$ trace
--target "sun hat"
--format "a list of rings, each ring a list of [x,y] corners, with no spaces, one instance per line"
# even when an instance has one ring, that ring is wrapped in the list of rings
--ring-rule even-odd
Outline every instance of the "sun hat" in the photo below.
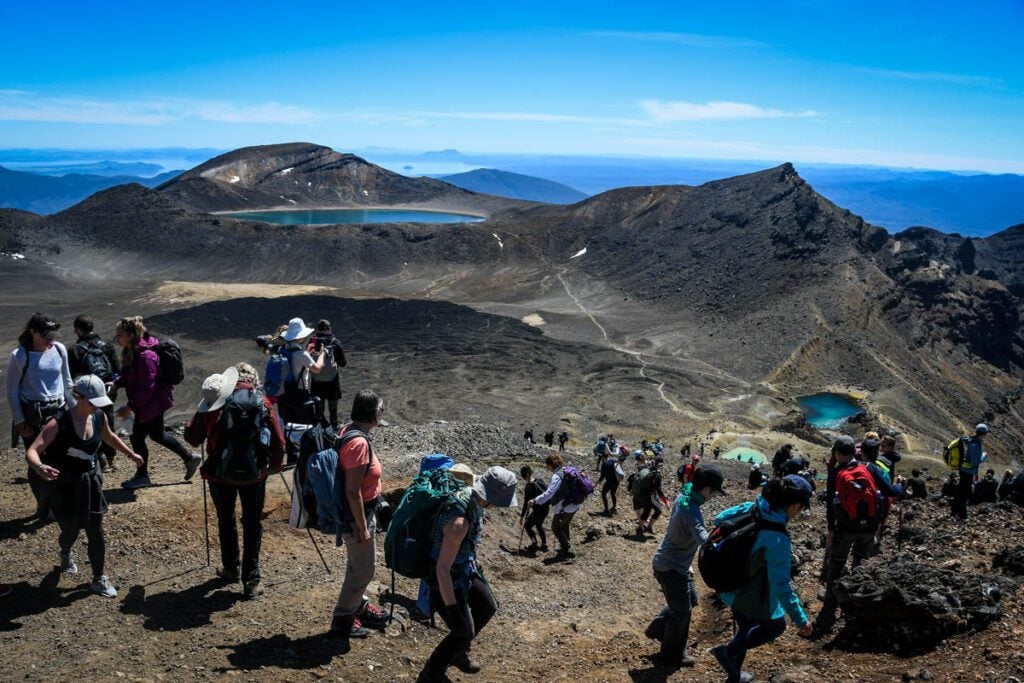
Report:
[[[95,407],[104,407],[112,405],[112,401],[107,395],[106,389],[102,380],[98,377],[94,375],[83,375],[76,379],[73,388],[74,393],[86,400]]]
[[[232,366],[227,369],[221,374],[214,374],[207,377],[203,382],[201,388],[202,399],[197,408],[197,412],[206,413],[221,408],[234,390],[238,380],[238,369]]]
[[[306,326],[302,318],[297,317],[290,320],[286,330],[282,336],[282,339],[287,342],[303,339],[313,334],[314,330]]]
[[[473,486],[476,478],[472,469],[467,465],[463,463],[458,463],[451,466],[449,469],[451,476],[460,481],[467,486]]]
[[[492,466],[477,478],[472,487],[475,493],[490,504],[499,507],[511,507],[517,505],[516,492],[516,476],[506,468],[499,466]]]

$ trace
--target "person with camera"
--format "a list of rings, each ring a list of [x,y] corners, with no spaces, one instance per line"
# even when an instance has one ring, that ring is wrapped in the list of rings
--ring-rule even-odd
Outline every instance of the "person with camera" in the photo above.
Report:
[[[306,326],[302,318],[297,317],[290,320],[282,338],[284,344],[282,351],[287,357],[290,365],[289,374],[284,384],[284,395],[278,399],[278,408],[281,419],[287,423],[307,425],[316,423],[316,413],[311,388],[311,375],[318,375],[323,371],[325,359],[323,350],[317,351],[315,357],[308,352],[309,342],[315,330]]]
[[[339,426],[338,415],[338,405],[341,395],[340,373],[339,368],[345,367],[347,363],[341,342],[333,335],[330,320],[322,319],[318,321],[314,338],[314,353],[320,353],[324,365],[320,372],[311,377],[311,392],[313,397],[321,399],[318,408],[320,420],[324,422],[324,403],[328,409],[329,423],[336,432]]]

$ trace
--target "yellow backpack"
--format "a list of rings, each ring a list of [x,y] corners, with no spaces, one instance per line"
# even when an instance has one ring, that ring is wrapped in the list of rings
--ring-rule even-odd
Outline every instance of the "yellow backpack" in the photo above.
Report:
[[[958,437],[945,447],[943,455],[944,461],[949,468],[953,470],[959,470],[962,464],[965,462],[967,454],[967,437]]]

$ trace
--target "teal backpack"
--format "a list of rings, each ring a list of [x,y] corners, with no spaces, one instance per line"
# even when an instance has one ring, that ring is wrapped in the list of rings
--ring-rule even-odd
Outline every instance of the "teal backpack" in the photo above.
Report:
[[[466,506],[455,494],[463,485],[451,475],[447,469],[436,469],[419,474],[406,491],[393,513],[387,532],[384,545],[385,565],[392,570],[393,582],[395,572],[407,578],[422,579],[430,575],[434,564],[429,552],[435,523],[440,512],[453,505]]]

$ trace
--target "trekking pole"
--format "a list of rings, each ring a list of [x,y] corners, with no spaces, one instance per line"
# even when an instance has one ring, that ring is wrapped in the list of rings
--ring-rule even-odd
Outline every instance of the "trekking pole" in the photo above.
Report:
[[[206,565],[208,568],[211,564],[208,520],[207,491],[207,483],[205,479],[202,479],[203,491],[204,513],[204,530],[206,550]],[[205,463],[205,442],[201,447],[202,458]]]
[[[897,550],[898,554],[901,553],[902,536],[903,518],[903,505],[901,500],[898,505],[898,515],[897,538]]]
[[[306,526],[306,531],[326,570],[329,575],[332,573],[321,551],[317,542],[310,529]],[[292,496],[292,492],[283,473],[284,472],[278,472],[290,497]]]

